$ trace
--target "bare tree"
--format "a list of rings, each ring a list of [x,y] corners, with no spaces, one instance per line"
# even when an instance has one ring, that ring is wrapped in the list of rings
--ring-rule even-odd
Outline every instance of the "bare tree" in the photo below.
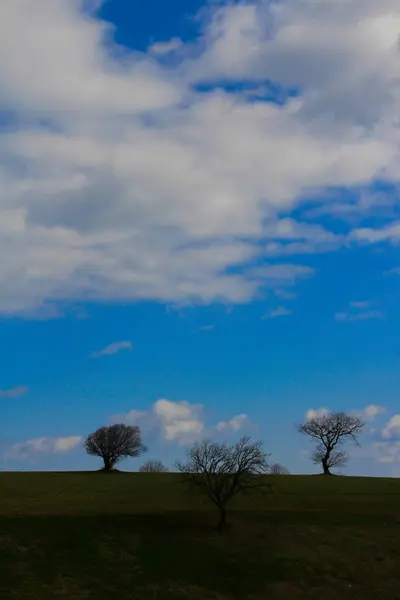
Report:
[[[182,474],[184,482],[193,490],[197,490],[208,498],[219,509],[219,520],[218,527],[221,531],[226,525],[227,507],[230,500],[239,493],[248,494],[258,489],[266,489],[267,485],[266,480],[261,476],[268,472],[268,464],[267,459],[269,455],[263,451],[263,445],[261,441],[254,442],[248,437],[243,437],[235,445],[206,441],[196,444],[189,450],[187,462],[176,462],[177,470]]]
[[[139,468],[139,472],[152,473],[157,473],[168,472],[168,470],[166,466],[159,460],[150,460],[145,463]]]
[[[116,424],[114,425],[101,427],[87,437],[84,443],[85,450],[90,455],[98,456],[102,458],[104,462],[104,471],[108,472],[112,471],[120,460],[127,457],[137,457],[148,449],[143,444],[141,438],[141,429],[137,426],[129,426],[122,424]]]
[[[269,469],[270,474],[275,475],[285,475],[290,474],[290,472],[288,468],[284,466],[279,463],[273,463],[270,467],[270,471]]]
[[[359,446],[358,438],[364,425],[363,421],[359,417],[342,412],[331,413],[316,415],[298,426],[299,432],[309,436],[318,443],[312,455],[312,459],[315,464],[321,464],[325,475],[331,475],[331,469],[345,466],[348,460],[348,454],[339,448],[348,440],[355,442]]]

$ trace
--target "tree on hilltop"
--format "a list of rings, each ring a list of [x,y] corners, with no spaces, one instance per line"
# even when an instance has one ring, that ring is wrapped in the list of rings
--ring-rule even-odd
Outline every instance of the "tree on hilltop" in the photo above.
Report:
[[[322,465],[324,475],[331,475],[331,469],[346,466],[348,459],[348,453],[342,449],[345,442],[352,441],[359,445],[358,438],[365,423],[357,416],[341,412],[333,412],[325,414],[317,414],[312,417],[301,424],[297,426],[299,432],[310,437],[316,443],[316,447],[312,454],[313,463]]]
[[[275,475],[285,475],[290,474],[290,472],[288,468],[281,464],[276,462],[271,465],[269,470],[270,474]]]
[[[141,435],[141,429],[137,426],[130,426],[123,424],[116,424],[114,425],[101,427],[87,437],[84,443],[85,450],[90,455],[102,457],[104,464],[103,471],[110,472],[115,469],[116,464],[123,458],[140,456],[144,452],[148,450],[142,442]]]
[[[139,468],[139,472],[152,473],[159,473],[168,472],[168,468],[159,460],[150,460],[146,462]]]

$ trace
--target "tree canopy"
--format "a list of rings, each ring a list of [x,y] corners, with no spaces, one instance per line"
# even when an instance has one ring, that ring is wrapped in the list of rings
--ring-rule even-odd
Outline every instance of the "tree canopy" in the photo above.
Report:
[[[178,471],[182,474],[184,482],[193,490],[197,490],[208,498],[218,508],[220,516],[218,526],[221,530],[226,525],[227,507],[230,500],[237,494],[244,493],[248,494],[257,489],[266,489],[266,480],[261,476],[269,472],[267,459],[269,455],[263,451],[263,445],[261,441],[254,442],[248,437],[242,437],[237,443],[231,445],[209,441],[203,441],[192,446],[188,453],[187,461],[176,463]]]

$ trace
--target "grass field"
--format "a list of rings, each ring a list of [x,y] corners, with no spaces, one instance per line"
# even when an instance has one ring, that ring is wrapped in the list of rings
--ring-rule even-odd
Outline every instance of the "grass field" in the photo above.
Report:
[[[7,600],[107,599],[164,600],[180,599],[211,600],[325,599],[400,600],[400,480],[340,477],[298,476],[269,476],[274,492],[258,499],[255,504],[237,503],[230,514],[232,525],[223,535],[212,529],[216,516],[212,509],[197,498],[187,493],[175,475],[75,473],[0,473],[0,598]]]

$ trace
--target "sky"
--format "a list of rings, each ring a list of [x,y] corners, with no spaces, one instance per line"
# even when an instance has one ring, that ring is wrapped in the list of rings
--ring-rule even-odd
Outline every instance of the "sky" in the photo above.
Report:
[[[209,438],[233,442],[244,434],[264,441],[266,451],[296,474],[318,472],[310,460],[311,444],[297,433],[295,425],[318,411],[346,411],[362,416],[366,423],[359,447],[350,448],[349,475],[400,476],[400,369],[399,342],[400,254],[400,0],[251,0],[247,1],[153,0],[6,0],[0,3],[0,434],[1,469],[14,470],[80,470],[100,468],[100,460],[84,455],[83,437],[100,426],[120,422],[140,425],[149,450],[146,457],[124,461],[124,469],[136,470],[146,458],[159,458],[171,467],[194,441]]]

